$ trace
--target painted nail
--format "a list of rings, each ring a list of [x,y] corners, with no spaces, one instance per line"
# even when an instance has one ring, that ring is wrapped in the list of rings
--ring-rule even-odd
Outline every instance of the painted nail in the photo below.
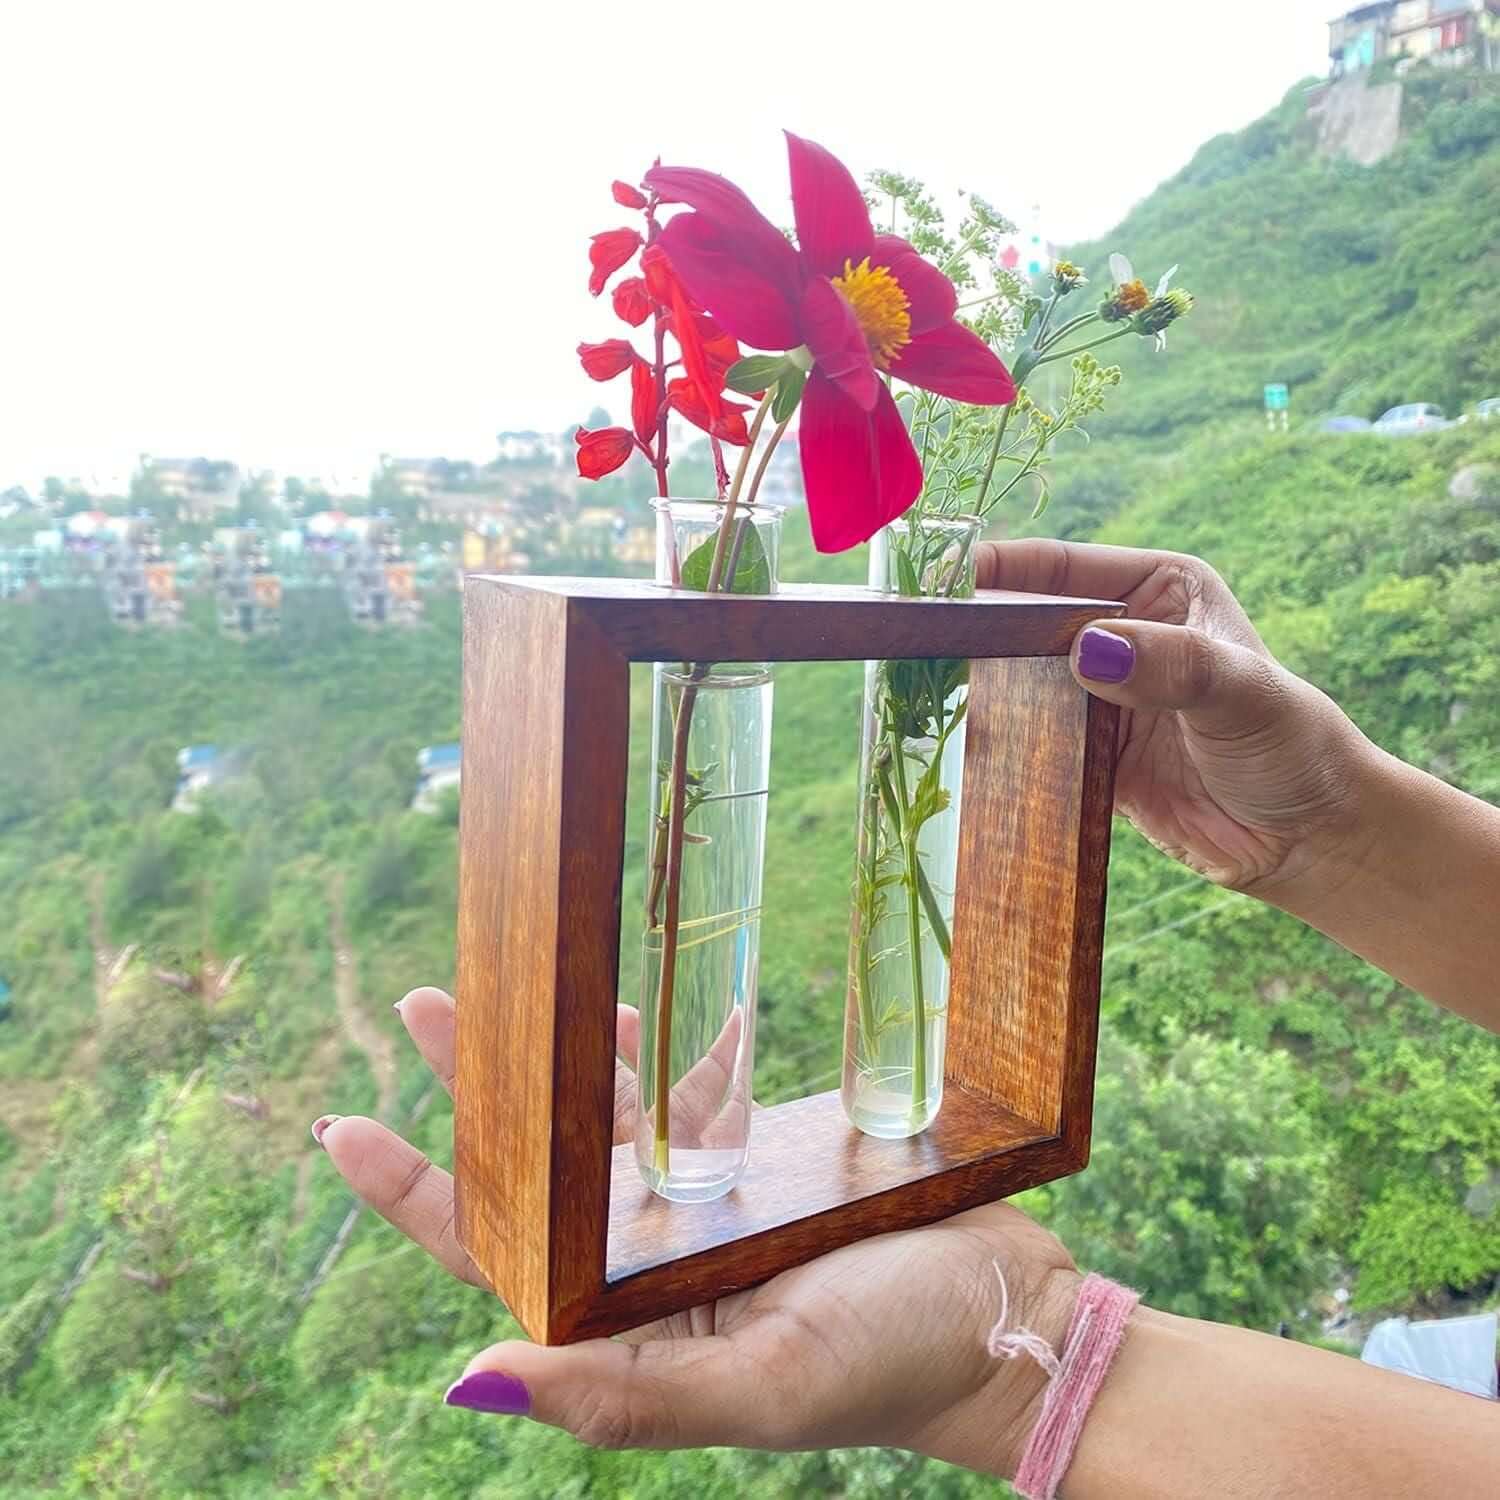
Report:
[[[1134,647],[1128,639],[1101,628],[1089,627],[1082,634],[1077,656],[1079,672],[1086,678],[1102,683],[1117,684],[1125,681],[1133,669],[1135,657]]]
[[[482,1370],[466,1375],[449,1387],[444,1396],[445,1404],[493,1414],[510,1415],[528,1415],[531,1409],[531,1399],[528,1387],[519,1379],[502,1371]]]
[[[344,1117],[337,1114],[328,1114],[320,1117],[312,1123],[310,1128],[313,1139],[318,1145],[322,1146],[324,1132],[333,1124]]]

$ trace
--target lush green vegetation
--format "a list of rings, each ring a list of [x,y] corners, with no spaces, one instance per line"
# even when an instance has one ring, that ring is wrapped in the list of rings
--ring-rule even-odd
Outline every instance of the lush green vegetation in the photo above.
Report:
[[[994,1485],[897,1455],[595,1455],[559,1433],[445,1409],[437,1397],[471,1352],[510,1326],[493,1300],[446,1279],[367,1214],[344,1233],[352,1201],[306,1132],[316,1113],[381,1111],[442,1160],[452,1117],[388,1009],[410,984],[452,976],[454,819],[409,813],[416,749],[457,734],[457,602],[435,599],[424,629],[370,636],[316,594],[290,599],[281,636],[242,644],[218,637],[203,599],[180,632],[124,635],[74,598],[0,608],[0,974],[15,990],[0,1042],[0,1464],[6,1496],[676,1496],[980,1496]],[[1393,751],[1492,800],[1500,789],[1500,423],[1410,441],[1263,432],[1257,407],[1262,379],[1292,379],[1301,412],[1429,398],[1456,406],[1500,389],[1494,305],[1500,118],[1472,80],[1418,81],[1410,137],[1394,160],[1365,173],[1311,156],[1297,96],[1242,136],[1211,143],[1113,237],[1145,267],[1177,261],[1202,303],[1160,361],[1141,351],[1095,452],[1063,466],[1050,524],[1209,556],[1239,592],[1269,643]],[[1095,1161],[1081,1178],[1030,1195],[1083,1261],[1131,1281],[1162,1306],[1315,1337],[1323,1299],[1342,1284],[1367,1313],[1472,1306],[1496,1298],[1500,1215],[1470,1190],[1500,1165],[1500,1043],[1445,1016],[1294,921],[1197,881],[1121,829],[1113,860]],[[857,668],[810,664],[779,674],[757,1092],[768,1100],[831,1085],[837,1063],[854,816]],[[248,747],[249,775],[196,817],[168,813],[178,746],[199,741]],[[627,912],[639,898],[645,815],[632,808]],[[811,577],[815,562],[800,528],[786,550],[786,575]],[[820,563],[825,576],[857,576],[859,558]]]

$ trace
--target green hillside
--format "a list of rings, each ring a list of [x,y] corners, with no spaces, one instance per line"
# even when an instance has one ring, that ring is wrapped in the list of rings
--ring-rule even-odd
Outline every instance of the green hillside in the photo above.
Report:
[[[1401,143],[1390,157],[1370,168],[1318,154],[1316,119],[1308,114],[1308,82],[1295,86],[1277,108],[1243,132],[1214,138],[1105,239],[1067,252],[1099,279],[1110,250],[1123,249],[1144,272],[1181,263],[1177,282],[1198,294],[1198,307],[1173,332],[1164,356],[1132,340],[1109,351],[1126,369],[1125,393],[1093,427],[1094,449],[1061,469],[1048,531],[1079,534],[1134,497],[1197,467],[1201,443],[1238,442],[1262,427],[1262,386],[1273,381],[1290,385],[1294,427],[1337,412],[1373,419],[1390,406],[1416,400],[1435,402],[1454,416],[1500,388],[1500,76],[1427,69],[1408,74],[1404,87]]]
[[[472,1352],[511,1326],[491,1298],[445,1279],[351,1200],[306,1129],[320,1111],[378,1112],[446,1160],[452,1111],[405,1042],[389,1006],[409,985],[452,977],[455,820],[409,813],[416,750],[458,730],[458,618],[452,595],[434,600],[424,629],[378,636],[355,631],[332,599],[290,598],[281,636],[239,645],[215,634],[205,600],[180,632],[127,635],[59,595],[0,607],[0,969],[14,996],[0,1039],[0,1466],[5,1495],[488,1497],[988,1496],[994,1484],[897,1455],[592,1454],[557,1432],[444,1409],[438,1397]],[[1367,171],[1316,156],[1297,92],[1249,131],[1210,143],[1103,245],[1077,252],[1098,281],[1107,248],[1125,248],[1142,268],[1172,264],[1201,301],[1161,358],[1140,350],[1091,451],[1066,459],[1045,527],[1207,555],[1239,592],[1273,650],[1335,695],[1381,744],[1481,795],[1500,800],[1500,422],[1404,441],[1263,431],[1260,384],[1290,380],[1296,418],[1428,398],[1456,410],[1499,390],[1500,111],[1494,79],[1411,79],[1407,137],[1395,157]],[[1289,918],[1211,888],[1119,829],[1112,868],[1095,1160],[1083,1177],[1030,1196],[1084,1262],[1141,1286],[1156,1304],[1317,1338],[1332,1289],[1348,1287],[1361,1314],[1481,1307],[1500,1293],[1500,1042],[1448,1018]],[[830,1085],[839,1054],[859,681],[855,666],[807,665],[778,673],[757,1092],[767,1101]],[[179,745],[246,746],[247,780],[196,817],[168,813]],[[787,577],[859,576],[861,559],[816,560],[799,524],[783,560]],[[642,817],[632,811],[626,915],[640,886]]]

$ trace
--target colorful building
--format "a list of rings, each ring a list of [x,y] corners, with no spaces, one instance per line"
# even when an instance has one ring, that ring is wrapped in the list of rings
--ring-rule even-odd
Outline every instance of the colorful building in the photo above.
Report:
[[[1500,0],[1381,0],[1357,7],[1329,22],[1330,73],[1335,79],[1362,71],[1385,59],[1410,60],[1425,59],[1458,65],[1477,62],[1490,69],[1500,63]]]

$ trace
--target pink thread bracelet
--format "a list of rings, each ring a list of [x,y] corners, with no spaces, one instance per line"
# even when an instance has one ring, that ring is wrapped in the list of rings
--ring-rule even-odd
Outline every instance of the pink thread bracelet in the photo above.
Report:
[[[1007,1331],[1008,1293],[1002,1273],[1000,1313],[986,1346],[994,1357],[1011,1358],[1024,1354],[1034,1358],[1049,1376],[1040,1416],[1028,1439],[1013,1485],[1023,1500],[1053,1500],[1072,1458],[1086,1418],[1123,1339],[1127,1320],[1139,1300],[1139,1293],[1091,1272],[1082,1284],[1059,1359],[1042,1338],[1026,1329]]]

